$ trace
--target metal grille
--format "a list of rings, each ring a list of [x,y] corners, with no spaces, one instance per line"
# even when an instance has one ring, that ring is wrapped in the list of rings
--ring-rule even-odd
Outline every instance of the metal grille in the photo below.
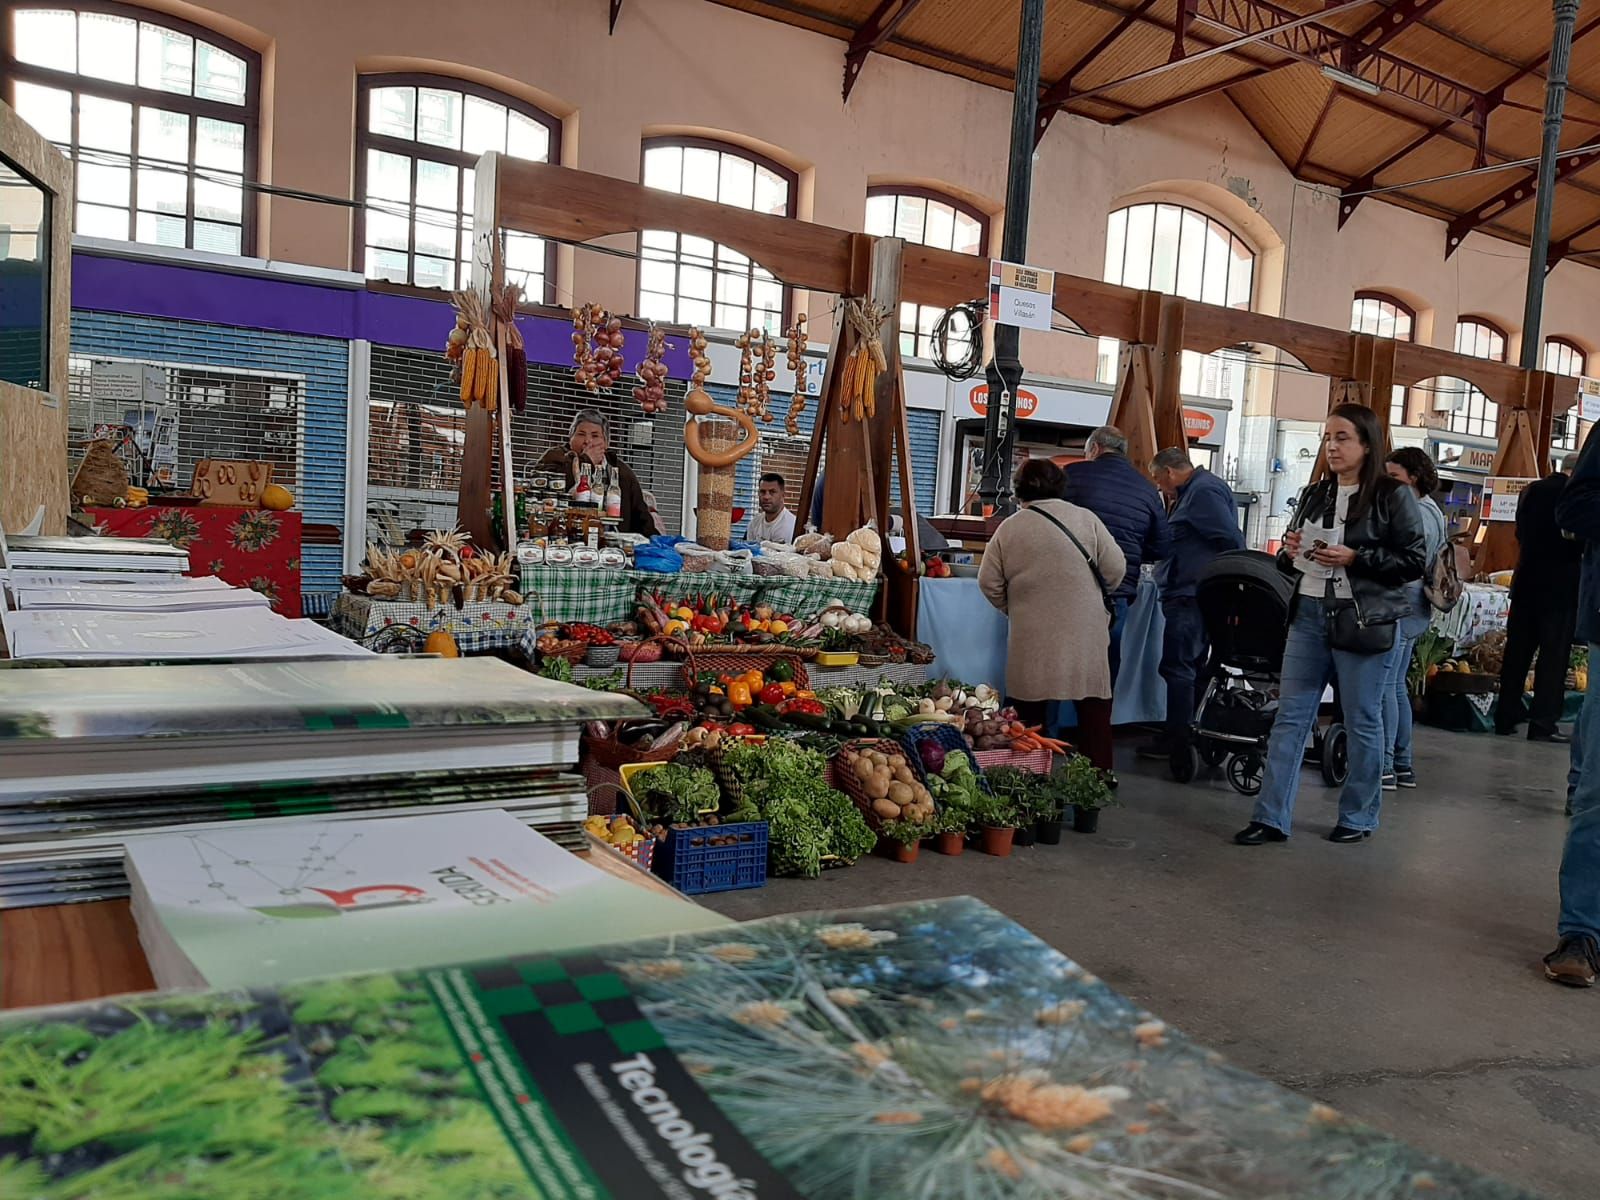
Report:
[[[374,345],[371,356],[368,471],[367,540],[395,543],[414,528],[450,528],[455,524],[463,439],[463,411],[449,376],[449,363],[437,352]],[[613,392],[593,394],[574,384],[570,367],[530,363],[528,369],[529,402],[527,412],[511,421],[515,473],[521,477],[551,446],[565,445],[572,416],[585,407],[594,407],[611,418],[611,446],[655,498],[658,512],[669,531],[681,528],[685,454],[682,439],[684,382],[668,381],[668,411],[647,420],[631,397],[632,375],[626,373]]]
[[[181,491],[190,488],[195,464],[203,459],[258,460],[274,465],[273,481],[298,492],[303,472],[305,376],[285,373],[247,372],[218,367],[139,360],[74,356],[69,359],[69,458],[75,465],[91,440],[108,437],[117,442],[132,482],[146,476],[142,466],[148,463],[155,483]],[[128,399],[128,380],[137,378],[141,384]]]

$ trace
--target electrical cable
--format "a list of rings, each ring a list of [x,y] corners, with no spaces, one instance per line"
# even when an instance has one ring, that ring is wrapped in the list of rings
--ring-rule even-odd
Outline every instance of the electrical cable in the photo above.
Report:
[[[983,367],[983,350],[982,327],[987,311],[987,301],[980,299],[961,303],[943,311],[935,322],[930,334],[930,356],[938,370],[948,378],[959,381],[971,378]],[[951,343],[953,333],[962,350],[959,358],[951,358]],[[958,317],[966,322],[964,331],[954,326]]]

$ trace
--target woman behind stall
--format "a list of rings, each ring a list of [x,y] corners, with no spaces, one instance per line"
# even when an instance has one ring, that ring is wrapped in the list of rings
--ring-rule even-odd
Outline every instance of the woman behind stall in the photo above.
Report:
[[[1339,799],[1339,820],[1327,839],[1339,843],[1360,842],[1378,827],[1383,765],[1383,696],[1399,621],[1412,612],[1405,586],[1423,575],[1425,546],[1423,527],[1412,490],[1385,475],[1382,459],[1384,435],[1375,412],[1359,405],[1336,406],[1325,422],[1323,453],[1330,477],[1306,489],[1278,557],[1280,569],[1299,578],[1283,659],[1278,710],[1270,737],[1264,780],[1251,823],[1234,837],[1241,846],[1288,840],[1304,751],[1327,683],[1337,676],[1344,723],[1349,735],[1349,772]]]
[[[1431,622],[1432,606],[1423,591],[1422,578],[1405,586],[1410,611],[1398,623],[1395,647],[1390,656],[1383,703],[1384,743],[1383,791],[1418,786],[1413,764],[1413,715],[1407,689],[1407,676],[1415,643]],[[1425,570],[1431,568],[1448,537],[1446,518],[1431,497],[1440,480],[1433,460],[1419,447],[1404,447],[1391,452],[1384,465],[1388,475],[1410,489],[1417,500],[1425,538]]]
[[[978,581],[988,602],[1008,616],[1006,694],[1026,725],[1042,724],[1050,700],[1075,702],[1083,751],[1098,768],[1112,768],[1111,702],[1112,688],[1107,655],[1109,632],[1106,603],[1106,583],[1124,578],[1124,554],[1098,516],[1061,498],[1065,478],[1060,467],[1042,458],[1024,463],[1015,477],[1015,494],[1022,507],[999,524],[984,553]]]
[[[599,469],[605,477],[616,478],[620,495],[620,531],[650,536],[657,532],[656,519],[646,501],[637,476],[609,446],[609,418],[597,409],[585,408],[576,414],[570,426],[568,445],[552,447],[536,464],[535,470],[562,474],[568,490],[575,484],[582,464]]]

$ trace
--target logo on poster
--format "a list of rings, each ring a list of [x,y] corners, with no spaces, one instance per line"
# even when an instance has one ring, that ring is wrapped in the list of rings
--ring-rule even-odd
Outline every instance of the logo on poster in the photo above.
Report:
[[[1037,395],[1022,387],[1016,392],[1015,416],[1019,419],[1026,419],[1034,415],[1038,408],[1039,402]],[[988,389],[986,383],[973,386],[969,393],[969,405],[978,416],[986,416],[988,409]]]

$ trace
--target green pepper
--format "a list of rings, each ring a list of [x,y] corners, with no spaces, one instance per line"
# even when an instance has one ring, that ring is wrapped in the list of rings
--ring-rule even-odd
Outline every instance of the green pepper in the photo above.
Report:
[[[794,680],[795,673],[792,661],[786,658],[778,658],[765,673],[768,679],[780,682],[788,682]]]

